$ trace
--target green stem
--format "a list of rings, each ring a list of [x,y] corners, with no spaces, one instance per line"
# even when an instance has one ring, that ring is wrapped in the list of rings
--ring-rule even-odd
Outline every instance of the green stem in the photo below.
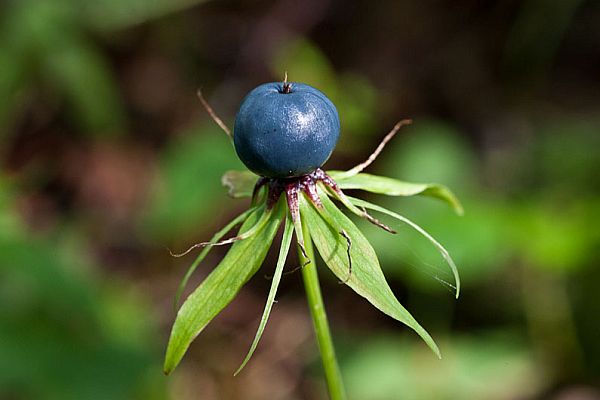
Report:
[[[308,301],[322,361],[330,397],[331,400],[341,400],[346,399],[346,395],[336,357],[330,330],[320,288],[315,259],[313,245],[307,228],[307,224],[303,221],[302,228],[305,250],[311,262],[302,268],[302,274]],[[300,251],[299,257],[303,265],[307,260]]]

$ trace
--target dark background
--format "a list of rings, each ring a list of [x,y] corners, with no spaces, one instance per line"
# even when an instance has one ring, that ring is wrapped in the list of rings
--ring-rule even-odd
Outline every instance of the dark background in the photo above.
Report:
[[[402,130],[369,171],[410,181],[436,181],[450,186],[463,202],[467,213],[461,219],[439,201],[369,197],[415,220],[447,246],[460,268],[464,291],[458,301],[453,299],[450,274],[430,244],[403,228],[396,237],[361,224],[379,254],[382,267],[399,299],[438,340],[444,357],[440,362],[410,330],[379,312],[321,268],[322,285],[344,378],[351,399],[600,399],[599,247],[600,243],[600,3],[595,1],[320,1],[76,0],[3,0],[0,7],[0,399],[324,399],[326,391],[299,273],[284,277],[274,310],[256,355],[240,376],[232,378],[254,335],[270,283],[264,276],[273,273],[274,254],[234,301],[194,342],[180,367],[169,378],[162,375],[162,359],[174,313],[170,305],[178,283],[194,256],[174,260],[167,252],[208,238],[249,201],[228,199],[219,178],[227,169],[242,168],[224,134],[209,119],[194,94],[199,87],[230,127],[242,97],[260,83],[289,77],[318,87],[337,104],[342,124],[342,138],[326,169],[346,169],[363,160],[398,119],[411,117],[415,124]],[[218,248],[198,269],[191,286],[201,281],[227,250]]]

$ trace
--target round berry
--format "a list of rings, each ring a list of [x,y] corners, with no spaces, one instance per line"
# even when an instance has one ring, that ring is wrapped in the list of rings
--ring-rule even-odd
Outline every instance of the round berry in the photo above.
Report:
[[[244,99],[236,117],[234,129],[234,143],[237,155],[248,168],[259,175],[272,178],[287,178],[305,175],[320,167],[326,162],[336,145],[339,137],[340,125],[338,114],[335,106],[322,92],[306,84],[300,83],[285,83],[279,82],[260,85],[251,91]]]

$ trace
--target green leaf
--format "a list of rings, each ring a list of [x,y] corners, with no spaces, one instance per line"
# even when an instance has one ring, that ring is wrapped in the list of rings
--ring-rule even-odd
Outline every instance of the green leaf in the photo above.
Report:
[[[138,24],[189,8],[200,3],[204,3],[207,0],[154,0],[150,1],[146,0],[95,0],[93,1],[85,1],[81,8],[82,16],[89,25],[101,31],[106,31],[122,29],[134,25]]]
[[[432,357],[428,358],[424,348],[413,346],[400,336],[391,332],[380,335],[374,332],[364,339],[360,347],[346,356],[344,364],[344,376],[354,399],[368,400],[399,399],[398,393],[402,393],[402,400],[445,399],[517,399],[534,398],[543,387],[544,377],[539,372],[532,349],[526,345],[524,337],[516,332],[501,328],[496,331],[485,329],[476,334],[456,335],[445,340],[444,362],[440,363]]]
[[[289,215],[287,216],[281,247],[274,275],[272,281],[269,293],[265,307],[259,326],[252,344],[248,353],[241,365],[233,375],[237,375],[245,366],[253,354],[256,348],[264,330],[270,314],[273,305],[275,301],[275,296],[281,279],[285,261],[288,254],[294,230],[294,226]]]
[[[84,39],[66,38],[64,42],[51,44],[44,55],[44,70],[48,78],[56,85],[56,89],[63,92],[69,104],[73,119],[77,121],[85,132],[94,135],[118,135],[126,128],[126,116],[121,96],[114,76],[107,61],[96,47]]]
[[[158,379],[149,382],[147,377],[156,373],[156,335],[147,333],[158,331],[154,311],[143,298],[142,293],[118,277],[105,275],[99,265],[91,264],[86,249],[85,234],[80,230],[58,228],[32,234],[27,224],[16,210],[19,189],[4,173],[0,173],[0,302],[5,305],[0,310],[0,398],[56,399],[75,400],[131,399],[133,393],[147,400],[166,399],[165,381]],[[153,396],[144,396],[151,388]]]
[[[172,330],[167,349],[164,366],[164,371],[167,375],[177,366],[192,341],[221,310],[231,302],[244,284],[256,273],[263,261],[283,217],[283,202],[280,200],[272,211],[271,218],[265,227],[256,232],[253,236],[235,243],[220,263],[186,300],[178,313]],[[251,215],[241,227],[240,233],[247,231],[260,220],[261,214],[260,210]]]
[[[348,198],[355,206],[362,207],[374,210],[388,215],[399,220],[400,221],[405,223],[414,229],[431,242],[436,247],[448,264],[454,276],[456,285],[456,298],[458,298],[460,293],[460,279],[457,267],[447,251],[443,246],[421,227],[407,218],[385,208],[360,199],[353,198],[348,196]]]
[[[320,191],[324,208],[320,211],[309,203],[305,197],[301,195],[301,214],[308,224],[311,236],[318,250],[326,264],[339,279],[346,282],[354,291],[365,298],[381,311],[412,328],[422,338],[438,357],[442,357],[437,346],[431,337],[425,330],[397,300],[385,279],[374,250],[368,241],[350,219],[344,215],[324,193]],[[352,262],[352,272],[349,276],[349,264],[346,239],[339,232],[343,231],[348,235],[351,241],[350,254]]]
[[[228,189],[228,195],[234,198],[238,198],[251,197],[256,183],[258,179],[258,176],[247,170],[229,170],[222,176],[221,181],[222,185]]]
[[[344,177],[342,171],[328,171],[328,174],[337,182],[341,189],[359,189],[374,193],[383,194],[391,196],[407,196],[422,195],[437,198],[444,201],[450,205],[458,215],[462,215],[464,212],[462,205],[456,197],[447,187],[438,184],[424,183],[411,183],[398,180],[391,178],[362,173],[349,177]]]
[[[195,260],[188,269],[177,290],[174,301],[175,309],[178,305],[182,294],[191,276],[195,271],[198,266],[208,254],[213,247],[214,246],[205,246]],[[239,215],[220,230],[211,238],[210,242],[215,243],[221,240],[225,234],[235,227],[238,224],[246,220],[250,213],[254,212],[257,208],[252,208]]]

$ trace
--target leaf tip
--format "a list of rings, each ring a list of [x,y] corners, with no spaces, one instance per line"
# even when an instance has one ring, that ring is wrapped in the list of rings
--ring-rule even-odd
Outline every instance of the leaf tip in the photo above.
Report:
[[[241,372],[245,365],[245,362],[241,364],[238,368],[233,374],[234,377],[238,377],[236,376]]]
[[[455,278],[456,289],[455,294],[455,299],[458,299],[460,295],[461,289],[461,281],[458,269],[454,263],[454,261],[452,261],[451,268]],[[448,257],[450,257],[449,255],[448,253]]]
[[[432,350],[439,360],[443,359],[442,358],[442,355],[440,350],[436,343],[434,342],[430,343],[428,343],[431,350]]]
[[[464,209],[461,203],[456,199],[455,201],[454,208],[453,206],[455,213],[459,216],[464,216]]]
[[[170,375],[180,363],[189,345],[189,343],[182,348],[181,343],[176,343],[174,336],[174,332],[172,331],[167,348],[163,366],[163,373],[166,375]]]
[[[257,344],[258,343],[256,337],[255,340],[248,353],[245,358],[241,364],[233,374],[235,378],[244,368],[251,358],[254,352],[254,350]],[[259,335],[259,333],[256,334]]]
[[[260,327],[259,326],[259,331],[257,332],[257,336],[254,341],[248,353],[245,358],[241,364],[233,374],[235,378],[244,368],[251,358],[253,354],[259,339],[261,335],[260,331]]]
[[[464,208],[461,202],[455,194],[448,188],[444,186],[442,191],[446,192],[444,196],[441,197],[442,199],[447,201],[454,211],[456,215],[460,216],[464,216]]]
[[[435,355],[440,361],[442,358],[441,352],[439,348],[431,336],[425,332],[424,335],[420,332],[418,332],[421,337],[425,342],[429,348]]]

